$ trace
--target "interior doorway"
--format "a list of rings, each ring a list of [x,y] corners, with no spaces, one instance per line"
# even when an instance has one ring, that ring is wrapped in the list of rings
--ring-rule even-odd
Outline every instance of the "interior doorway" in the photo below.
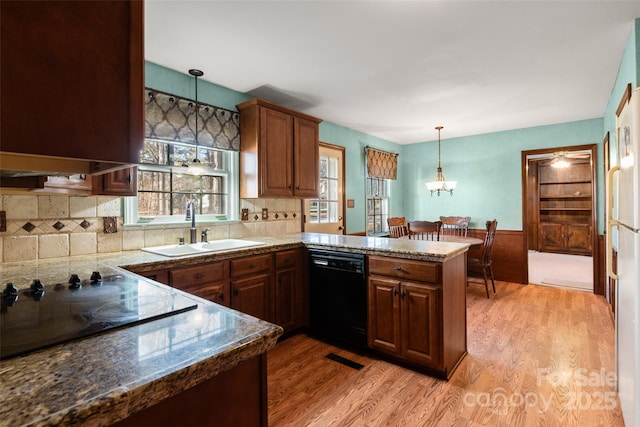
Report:
[[[527,252],[527,272],[530,283],[571,288],[594,291],[598,276],[598,251],[596,175],[596,144],[589,145],[558,147],[522,152],[524,248]]]
[[[303,231],[334,234],[345,234],[345,191],[344,187],[345,165],[344,157],[345,151],[344,147],[334,145],[321,142],[319,150],[320,154],[319,199],[303,199]]]

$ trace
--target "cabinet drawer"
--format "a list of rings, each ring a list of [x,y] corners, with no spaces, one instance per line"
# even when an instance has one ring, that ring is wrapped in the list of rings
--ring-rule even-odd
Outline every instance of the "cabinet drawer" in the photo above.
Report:
[[[369,274],[377,274],[402,279],[408,279],[425,282],[434,283],[441,283],[441,264],[427,261],[418,261],[394,258],[373,256],[369,256]]]
[[[296,258],[296,250],[287,250],[285,251],[280,251],[275,254],[275,259],[276,269],[290,268],[295,266]]]
[[[169,273],[171,285],[183,289],[187,286],[204,284],[222,281],[228,277],[228,261],[222,261],[218,262],[186,267],[172,269]]]
[[[231,277],[234,278],[270,271],[272,266],[272,254],[265,254],[263,255],[253,256],[237,259],[233,259],[230,261],[231,265]]]

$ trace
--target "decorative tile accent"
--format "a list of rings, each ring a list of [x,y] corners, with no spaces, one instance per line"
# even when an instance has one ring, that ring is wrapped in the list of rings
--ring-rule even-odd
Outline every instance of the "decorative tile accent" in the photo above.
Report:
[[[288,213],[285,212],[283,215],[286,220],[288,217]]]
[[[277,219],[279,218],[279,214],[277,213],[275,213],[274,218]]]
[[[79,225],[84,229],[86,230],[87,229],[91,226],[91,223],[85,220],[83,220]]]
[[[245,208],[241,209],[241,220],[243,221],[247,221],[249,218],[249,210],[248,208]]]
[[[0,232],[5,232],[7,231],[6,218],[6,211],[0,211]]]
[[[259,218],[260,217],[256,214],[256,216],[255,214],[253,218],[255,218],[253,219],[257,221]]]
[[[104,234],[117,233],[117,218],[115,217],[103,217],[104,230]]]
[[[297,215],[295,212],[292,214],[293,218],[296,218],[297,216]]]
[[[53,223],[53,228],[54,228],[59,231],[66,226],[62,223],[63,222],[57,221],[54,225]]]
[[[22,227],[24,230],[30,233],[32,231],[36,228],[36,226],[30,222],[26,222]]]

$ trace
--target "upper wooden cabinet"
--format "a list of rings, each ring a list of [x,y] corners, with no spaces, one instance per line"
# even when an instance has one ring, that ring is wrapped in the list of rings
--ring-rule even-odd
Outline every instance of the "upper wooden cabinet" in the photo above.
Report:
[[[0,3],[2,64],[1,75],[1,130],[3,169],[24,169],[31,166],[31,170],[50,172],[100,173],[118,166],[137,163],[144,136],[144,82],[143,1],[12,1]],[[85,162],[73,162],[68,159],[81,159]]]
[[[277,105],[260,99],[255,98],[237,106],[240,112],[241,142],[240,171],[240,198],[275,197],[290,197],[303,198],[318,197],[319,175],[319,141],[318,130],[321,120]]]

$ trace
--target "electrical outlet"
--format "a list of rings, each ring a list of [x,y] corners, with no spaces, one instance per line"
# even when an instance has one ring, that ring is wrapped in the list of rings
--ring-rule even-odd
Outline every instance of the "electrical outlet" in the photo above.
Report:
[[[269,216],[268,213],[268,208],[263,208],[262,211],[262,218],[263,220],[267,220]]]
[[[0,211],[0,232],[6,232],[6,211]]]

